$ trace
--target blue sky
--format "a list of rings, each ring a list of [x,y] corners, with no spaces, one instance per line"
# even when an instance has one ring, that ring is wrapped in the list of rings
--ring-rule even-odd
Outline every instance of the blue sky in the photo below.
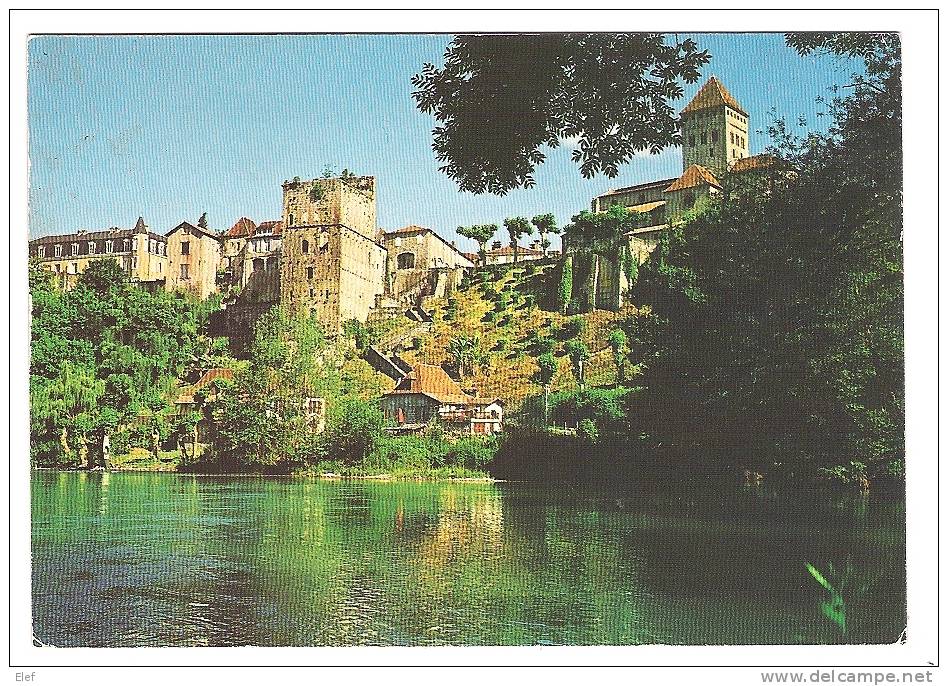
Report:
[[[504,217],[553,211],[561,225],[606,189],[677,175],[681,170],[680,148],[642,156],[623,166],[618,177],[583,180],[566,147],[552,151],[536,173],[537,186],[501,197],[463,193],[440,171],[430,147],[433,119],[415,109],[410,78],[427,61],[439,64],[450,35],[345,36],[145,36],[139,37],[39,36],[29,42],[30,236],[130,225],[141,215],[154,230],[164,233],[185,219],[194,222],[206,210],[211,228],[226,229],[242,215],[260,221],[281,217],[281,181],[294,177],[316,178],[327,165],[377,177],[379,227],[391,229],[410,224],[428,226],[467,249],[474,245],[455,234],[455,226],[502,221]],[[694,38],[713,55],[700,83],[688,86],[678,108],[683,107],[707,77],[716,74],[750,114],[752,130],[767,128],[771,108],[793,120],[802,115],[816,125],[817,99],[834,84],[845,84],[856,65],[840,57],[802,58],[785,46],[780,34],[704,34]],[[765,135],[751,135],[751,153],[767,146]]]

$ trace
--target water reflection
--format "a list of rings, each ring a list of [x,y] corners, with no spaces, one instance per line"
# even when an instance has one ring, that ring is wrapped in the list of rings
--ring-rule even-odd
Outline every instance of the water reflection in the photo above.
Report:
[[[552,644],[889,642],[897,639],[904,625],[904,507],[900,502],[786,495],[755,488],[630,489],[610,494],[521,485],[342,482],[263,478],[219,478],[164,474],[36,473],[33,484],[34,622],[38,639],[60,646],[223,645],[521,645]],[[806,562],[828,571],[847,595],[848,631],[843,635],[819,610],[825,592],[806,571]]]

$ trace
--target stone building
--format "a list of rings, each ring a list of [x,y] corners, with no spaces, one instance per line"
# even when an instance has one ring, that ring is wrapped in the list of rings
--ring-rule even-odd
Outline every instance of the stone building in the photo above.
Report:
[[[246,217],[241,217],[234,224],[222,237],[221,258],[221,270],[229,275],[233,274],[234,261],[241,252],[248,239],[255,231],[257,227],[254,221]]]
[[[218,292],[217,274],[221,264],[221,240],[218,234],[207,229],[194,226],[187,222],[183,222],[166,234],[168,245],[169,271],[167,286],[170,290],[181,290],[189,292],[203,300],[213,293]]]
[[[390,426],[389,431],[395,433],[410,433],[423,430],[429,423],[436,421],[446,429],[461,433],[474,434],[493,434],[503,431],[503,401],[495,398],[480,398],[466,392],[438,365],[418,364],[398,382],[394,390],[383,395],[381,402],[382,412]]]
[[[70,234],[46,236],[32,240],[29,244],[29,257],[38,261],[41,266],[56,275],[61,286],[68,288],[73,286],[77,277],[94,261],[104,259],[114,259],[126,272],[132,280],[154,286],[161,286],[168,276],[169,264],[166,238],[150,231],[141,216],[133,229],[112,228],[100,231],[80,231]]]
[[[419,299],[428,296],[443,297],[456,290],[464,269],[473,267],[473,263],[452,244],[430,229],[414,225],[410,225],[399,229],[380,233],[380,242],[387,251],[387,265],[386,294],[403,303],[411,305],[420,305]]]
[[[574,295],[589,288],[592,283],[595,292],[587,294],[595,307],[616,309],[622,305],[630,284],[623,262],[629,257],[640,263],[645,260],[658,243],[663,232],[671,225],[679,222],[720,193],[728,176],[772,167],[775,158],[767,155],[749,156],[749,115],[718,79],[712,76],[681,111],[682,154],[682,174],[678,177],[663,179],[611,190],[594,198],[591,203],[592,212],[603,212],[616,205],[624,207],[638,216],[637,227],[629,233],[618,254],[599,255],[596,262],[595,274],[589,273],[586,278],[576,279],[574,265]],[[577,258],[582,246],[574,239],[565,239],[564,255]]]
[[[385,288],[387,252],[377,241],[375,177],[345,177],[304,181],[296,179],[283,183],[283,223],[280,264],[280,302],[294,312],[315,316],[330,335],[340,332],[343,322],[353,318],[364,322]]]

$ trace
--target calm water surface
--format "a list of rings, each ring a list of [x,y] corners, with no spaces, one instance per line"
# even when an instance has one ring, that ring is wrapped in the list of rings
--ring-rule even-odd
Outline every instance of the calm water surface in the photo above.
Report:
[[[904,504],[895,499],[776,493],[764,487],[635,487],[613,492],[520,484],[327,482],[316,480],[162,474],[36,472],[32,483],[34,632],[38,641],[59,646],[399,645],[682,644],[894,642],[905,626]],[[828,620],[819,607],[828,596],[806,571],[807,561],[822,570],[845,596],[846,629]]]

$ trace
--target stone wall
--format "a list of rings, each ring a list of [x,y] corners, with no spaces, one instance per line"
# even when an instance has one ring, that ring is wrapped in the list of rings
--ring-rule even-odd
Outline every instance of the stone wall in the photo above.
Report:
[[[346,179],[338,178],[288,181],[283,183],[283,221],[285,227],[332,225],[342,225],[370,239],[374,239],[376,232],[376,199],[374,177],[351,177]]]

